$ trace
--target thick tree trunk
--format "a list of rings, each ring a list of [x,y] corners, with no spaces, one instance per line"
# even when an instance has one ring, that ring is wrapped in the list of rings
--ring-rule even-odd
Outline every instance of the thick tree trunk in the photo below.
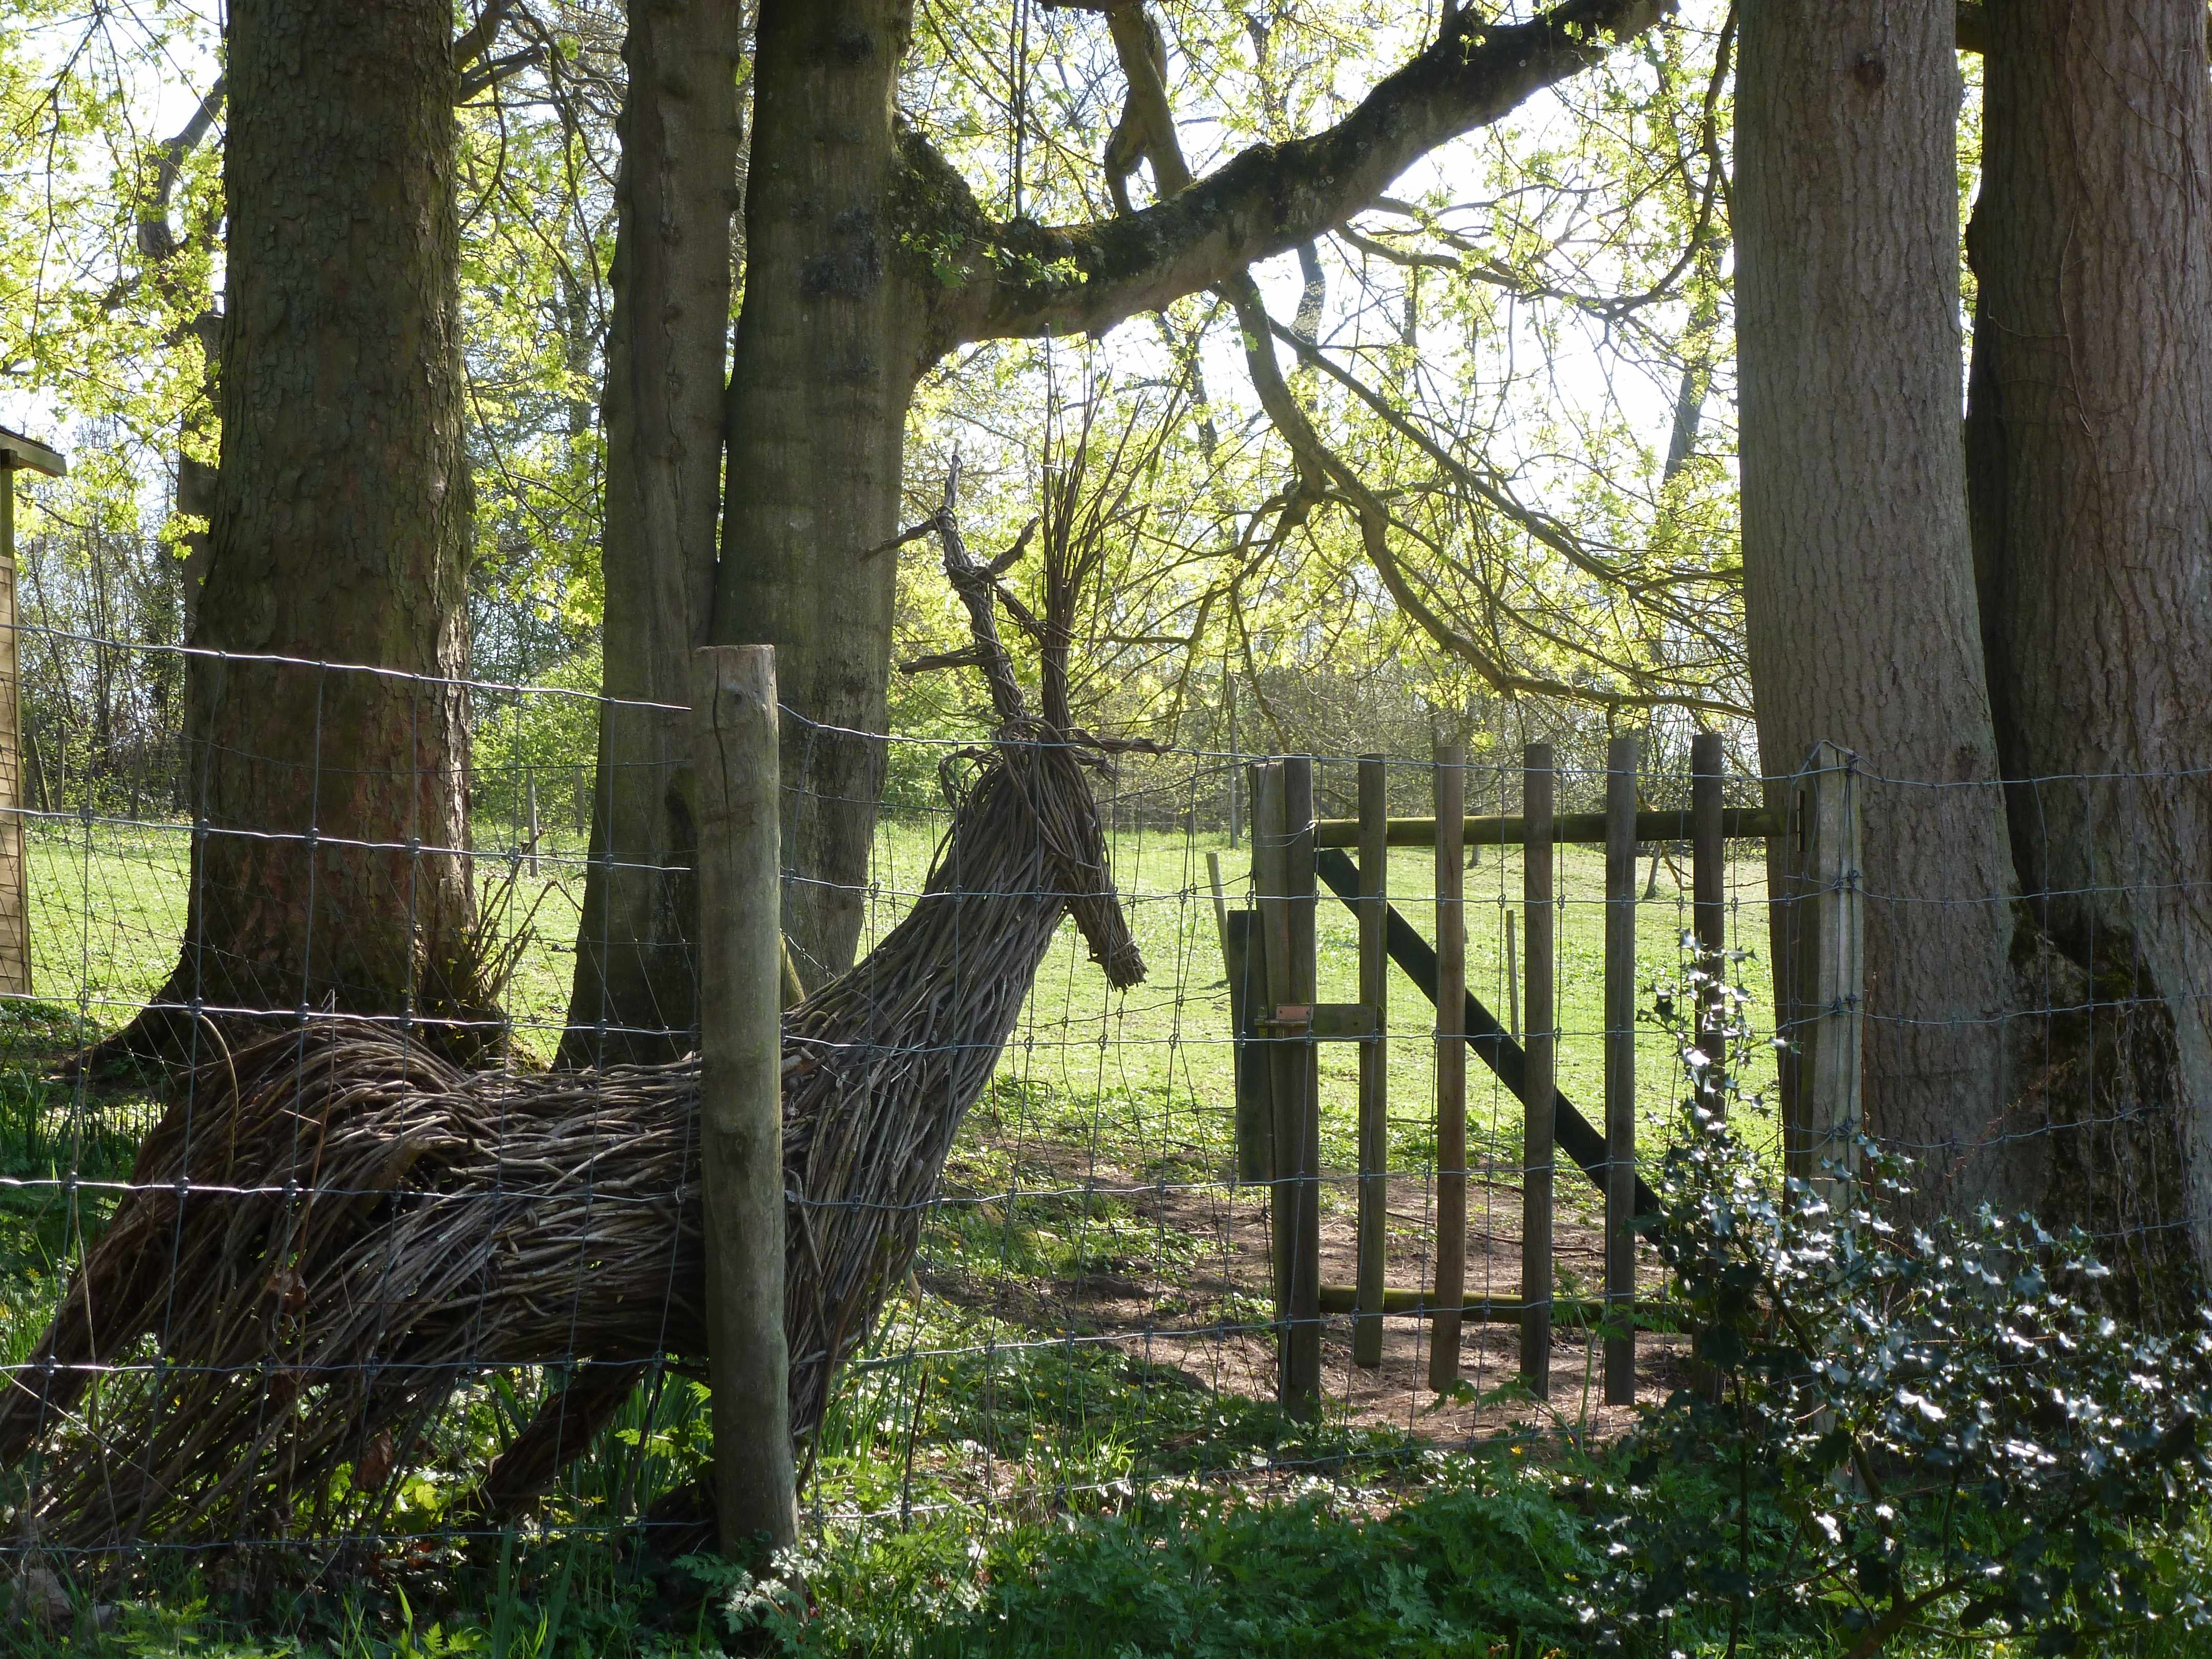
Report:
[[[2194,0],[2016,0],[1988,9],[1983,192],[1972,246],[1980,289],[1972,441],[1979,463],[1977,520],[2001,750],[2013,790],[2013,832],[2024,884],[2059,945],[2090,969],[2097,1003],[2161,996],[2172,1017],[2180,1115],[2142,1118],[2140,1135],[2171,1146],[2178,1126],[2186,1191],[2179,1194],[2200,1262],[2212,1266],[2212,890],[2204,881],[2212,855],[2212,255],[2205,12]]]
[[[738,0],[678,0],[678,3],[633,5],[623,55],[629,75],[620,125],[622,155],[603,421],[606,442],[604,688],[611,702],[602,707],[591,851],[563,1062],[668,1060],[686,1049],[695,1024],[693,830],[684,781],[690,752],[690,650],[703,641],[712,595],[721,495],[725,362],[732,283],[731,228],[739,137],[736,76],[744,12]]]
[[[1789,0],[1745,9],[1737,102],[1737,278],[1746,610],[1764,770],[1790,774],[1823,738],[1856,751],[1865,768],[1863,844],[1869,1015],[1866,1108],[1870,1128],[1915,1153],[1929,1204],[2033,1196],[2033,1161],[2005,1151],[1972,1152],[2003,1129],[2009,1093],[2001,1017],[2008,1006],[2015,913],[1974,592],[1960,450],[1954,129],[1960,90],[1949,13],[1936,9]]]
[[[783,702],[785,926],[810,986],[849,966],[859,935],[884,752],[896,558],[875,550],[896,530],[905,414],[920,368],[927,296],[910,272],[918,254],[901,246],[894,195],[905,178],[893,114],[897,74],[912,26],[909,0],[766,0],[759,18],[755,63],[755,119],[746,208],[747,269],[729,393],[726,499],[712,633],[715,642],[774,644]]]
[[[211,650],[306,659],[299,662],[195,659],[189,666],[187,767],[196,835],[190,913],[179,967],[131,1036],[134,1048],[174,1048],[198,1030],[191,1013],[337,1008],[434,1021],[483,1018],[468,866],[464,693],[438,681],[465,672],[464,556],[470,502],[463,453],[457,311],[451,7],[410,0],[357,9],[234,0],[228,37],[228,293],[221,374],[222,455],[195,643]],[[466,1045],[489,1028],[447,1026],[440,1037]],[[318,660],[398,671],[381,674],[314,667]]]

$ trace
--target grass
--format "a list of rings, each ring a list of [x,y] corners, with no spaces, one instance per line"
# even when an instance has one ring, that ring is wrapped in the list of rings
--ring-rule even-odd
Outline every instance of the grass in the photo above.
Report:
[[[715,1652],[732,1607],[750,1622],[749,1650],[809,1654],[1540,1654],[1577,1651],[1573,1604],[1600,1548],[1563,1481],[1598,1449],[1558,1437],[1442,1448],[1413,1398],[1395,1427],[1358,1419],[1336,1401],[1317,1422],[1291,1421],[1249,1383],[1147,1341],[1133,1341],[1076,1290],[1129,1283],[1148,1324],[1264,1322],[1264,1285],[1225,1271],[1222,1229],[1257,1203],[1224,1184],[1231,1158],[1231,1047],[1205,854],[1219,854],[1233,903],[1246,891],[1249,854],[1212,836],[1126,829],[1112,838],[1116,873],[1152,977],[1126,995],[1109,993],[1066,928],[1041,972],[993,1086],[963,1130],[917,1276],[895,1301],[825,1424],[807,1499],[806,1605],[776,1601],[708,1561],[675,1566],[646,1547],[647,1505],[704,1471],[710,1433],[702,1387],[671,1373],[642,1391],[527,1528],[488,1534],[464,1525],[468,1484],[559,1375],[488,1377],[458,1393],[429,1475],[408,1492],[386,1546],[321,1584],[259,1577],[219,1559],[153,1561],[129,1600],[105,1606],[60,1583],[21,1590],[73,1596],[58,1623],[0,1624],[8,1652],[410,1659],[458,1653],[516,1659]],[[28,1350],[150,1117],[150,1103],[53,1086],[46,1068],[82,1036],[118,1024],[168,971],[185,914],[185,830],[76,824],[33,838],[31,855],[37,1000],[0,1006],[0,1364]],[[523,1062],[550,1058],[568,989],[581,863],[574,837],[554,836],[537,869],[493,851],[480,875],[513,876],[501,925],[533,927],[507,994]],[[1559,860],[1560,1086],[1595,1119],[1601,1111],[1602,866],[1594,849],[1565,848]],[[1430,1009],[1401,977],[1392,988],[1391,1159],[1426,1194],[1435,1146]],[[1470,985],[1505,1014],[1504,919],[1518,905],[1518,856],[1488,849],[1468,876]],[[937,825],[915,817],[887,823],[877,842],[868,934],[892,927],[926,875]],[[1352,1166],[1357,1051],[1348,1043],[1322,1050],[1323,1164],[1339,1174]],[[1469,1099],[1475,1158],[1503,1179],[1518,1167],[1519,1107],[1477,1067]],[[1663,865],[1661,896],[1639,906],[1639,981],[1671,977],[1687,907]],[[1351,914],[1324,895],[1317,920],[1322,998],[1354,1000],[1358,972]],[[1754,994],[1763,991],[1760,866],[1733,865],[1731,918]],[[1651,1124],[1665,1117],[1674,1060],[1663,1033],[1638,1037],[1638,1094]],[[1430,933],[1432,855],[1401,848],[1389,872],[1400,908]],[[1563,1214],[1592,1209],[1586,1182],[1561,1179]],[[1714,1652],[1711,1632],[1680,1631],[1684,1652]],[[1211,1208],[1177,1210],[1174,1193],[1201,1194]]]

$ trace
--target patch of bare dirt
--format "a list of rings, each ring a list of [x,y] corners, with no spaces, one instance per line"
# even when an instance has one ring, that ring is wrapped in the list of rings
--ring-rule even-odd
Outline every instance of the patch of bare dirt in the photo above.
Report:
[[[1107,1339],[1148,1364],[1170,1365],[1205,1389],[1251,1399],[1273,1398],[1278,1387],[1265,1188],[1201,1181],[1155,1181],[1091,1159],[1080,1149],[1029,1144],[1021,1148],[1024,1188],[1107,1200],[1124,1212],[1112,1234],[1114,1252],[1064,1279],[980,1272],[973,1261],[923,1271],[921,1280],[933,1293],[1004,1319],[1033,1334]],[[1459,1373],[1468,1390],[1441,1397],[1427,1387],[1431,1322],[1418,1315],[1386,1316],[1381,1364],[1369,1369],[1352,1364],[1350,1314],[1323,1315],[1322,1386],[1331,1419],[1409,1432],[1447,1445],[1509,1431],[1565,1422],[1600,1440],[1626,1430],[1632,1411],[1601,1403],[1601,1344],[1581,1329],[1555,1329],[1551,1351],[1549,1408],[1492,1394],[1518,1374],[1518,1324],[1469,1320],[1462,1326]],[[1469,1302],[1519,1293],[1521,1192],[1508,1183],[1471,1181],[1466,1275]],[[1433,1196],[1424,1176],[1398,1175],[1389,1181],[1388,1285],[1423,1291],[1434,1280]],[[1600,1215],[1563,1181],[1553,1239],[1561,1296],[1590,1294],[1603,1283]],[[1356,1278],[1356,1217],[1349,1176],[1326,1176],[1321,1244],[1322,1284],[1349,1286]],[[1686,1339],[1649,1331],[1638,1335],[1638,1398],[1653,1401],[1677,1385],[1686,1360]],[[1645,1271],[1647,1296],[1659,1288],[1656,1270]],[[1132,1215],[1150,1237],[1133,1239]]]

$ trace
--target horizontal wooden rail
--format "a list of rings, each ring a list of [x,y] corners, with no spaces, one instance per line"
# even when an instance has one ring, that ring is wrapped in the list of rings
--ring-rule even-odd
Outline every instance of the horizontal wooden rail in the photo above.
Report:
[[[1522,1320],[1522,1303],[1518,1296],[1504,1295],[1466,1299],[1461,1312],[1463,1321],[1516,1325]],[[1554,1327],[1590,1328],[1603,1323],[1608,1310],[1602,1299],[1553,1297],[1551,1304]],[[1440,1310],[1427,1291],[1392,1287],[1383,1292],[1382,1312],[1386,1316],[1434,1317]],[[1668,1332],[1680,1331],[1683,1322],[1664,1305],[1646,1302],[1636,1306],[1634,1318],[1638,1329]],[[1323,1315],[1356,1312],[1356,1286],[1325,1284],[1320,1287],[1319,1307]]]
[[[1464,845],[1521,845],[1524,838],[1523,818],[1516,815],[1467,817]],[[1692,815],[1686,807],[1679,811],[1644,811],[1636,815],[1636,836],[1639,842],[1690,840]],[[1723,813],[1723,834],[1725,838],[1753,840],[1781,834],[1780,818],[1765,808],[1729,808]],[[1607,839],[1606,815],[1601,812],[1556,815],[1553,839],[1555,843],[1604,843]],[[1387,822],[1386,844],[1394,847],[1431,847],[1436,841],[1434,817],[1393,817]],[[1354,848],[1359,844],[1359,825],[1357,818],[1322,818],[1316,822],[1316,845],[1323,848]]]

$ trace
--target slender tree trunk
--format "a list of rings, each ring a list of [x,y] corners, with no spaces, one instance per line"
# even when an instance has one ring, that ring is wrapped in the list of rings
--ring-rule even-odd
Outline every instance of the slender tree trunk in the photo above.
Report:
[[[906,411],[921,368],[926,299],[898,239],[894,192],[906,178],[892,116],[897,76],[912,27],[909,0],[767,0],[760,10],[755,62],[755,118],[746,208],[747,270],[729,393],[726,496],[712,635],[717,642],[775,644],[783,702],[784,855],[786,928],[811,985],[849,966],[858,940],[884,754],[896,557],[873,551],[896,530]]]
[[[721,492],[725,363],[732,283],[731,226],[740,135],[736,79],[744,15],[738,0],[677,0],[676,3],[633,4],[623,54],[629,75],[620,125],[622,155],[603,422],[606,441],[604,686],[611,702],[602,706],[591,851],[563,1061],[574,1064],[673,1058],[689,1046],[695,1013],[693,826],[688,802],[690,651],[703,641],[713,589]]]
[[[213,388],[220,360],[222,318],[210,294],[182,271],[179,257],[194,235],[212,235],[213,223],[189,226],[181,238],[173,222],[177,189],[187,162],[212,134],[227,96],[227,80],[219,76],[181,128],[155,149],[151,187],[139,210],[135,240],[143,264],[142,279],[175,313],[190,316],[179,328],[199,348],[204,387]],[[180,422],[174,505],[176,513],[201,520],[204,525],[180,538],[184,552],[181,588],[185,639],[192,637],[198,592],[208,561],[208,533],[204,525],[214,511],[216,467],[195,459],[190,451],[206,435],[206,410],[197,404],[188,408]],[[111,303],[120,303],[127,289],[118,285]]]
[[[2212,860],[2212,263],[2204,9],[2193,0],[2010,0],[1988,9],[1983,191],[1972,243],[1979,289],[1971,445],[1977,460],[1977,529],[2001,751],[2012,790],[2014,843],[2024,884],[2054,938],[2089,971],[2098,1005],[2162,997],[2172,1017],[2179,1121],[2160,1112],[2140,1119],[2138,1139],[2180,1146],[2185,1211],[2200,1264],[2212,1265],[2212,891],[2203,878]]]
[[[228,36],[228,287],[221,379],[222,454],[195,642],[214,650],[306,659],[296,662],[193,659],[188,673],[187,784],[197,819],[190,910],[180,963],[129,1045],[173,1051],[198,1029],[191,1013],[337,1008],[432,1020],[483,1019],[467,855],[465,709],[459,689],[434,682],[465,672],[465,557],[470,495],[463,454],[457,311],[451,7],[410,0],[358,9],[234,0]],[[385,675],[315,667],[317,660],[398,670]],[[441,1036],[466,1045],[487,1029],[445,1027]]]
[[[1746,609],[1764,770],[1789,775],[1823,738],[1856,751],[1870,776],[1912,781],[1863,786],[1868,985],[1867,1109],[1870,1127],[1916,1153],[1929,1203],[2027,1196],[2035,1179],[2029,1158],[1968,1152],[2002,1130],[2008,1101],[2002,1017],[2009,1004],[2014,887],[1982,662],[1960,451],[1954,132],[1960,88],[1948,10],[1787,0],[1745,9],[1737,106],[1737,282]]]

